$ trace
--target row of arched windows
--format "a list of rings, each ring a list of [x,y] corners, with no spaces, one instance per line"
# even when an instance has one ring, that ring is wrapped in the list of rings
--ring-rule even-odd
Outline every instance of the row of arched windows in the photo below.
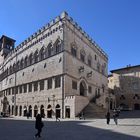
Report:
[[[51,43],[53,42],[51,42],[46,46],[48,47],[42,46],[43,47],[39,50],[37,49],[34,53],[28,54],[30,55],[25,56],[25,58],[22,58],[18,61],[5,70],[0,76],[0,80],[4,79],[7,76],[15,72],[16,71],[20,70],[24,68],[26,68],[26,67],[38,62],[43,60],[47,58],[57,54],[61,52],[63,48],[62,47],[62,41],[59,39],[58,38],[54,44]]]

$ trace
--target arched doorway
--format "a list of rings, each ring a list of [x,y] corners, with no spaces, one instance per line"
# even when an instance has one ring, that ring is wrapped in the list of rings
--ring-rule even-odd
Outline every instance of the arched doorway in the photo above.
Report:
[[[134,109],[136,110],[140,110],[140,104],[136,103],[134,105]]]
[[[16,106],[15,112],[15,116],[19,115],[18,114],[18,106]]]
[[[38,113],[38,108],[36,104],[34,107],[34,116],[35,118]]]
[[[47,118],[52,118],[52,109],[51,105],[48,105],[47,110]]]
[[[14,106],[12,104],[12,115],[14,115]]]
[[[80,95],[83,96],[87,96],[87,87],[85,82],[83,80],[80,84]]]
[[[61,116],[60,112],[61,113],[60,105],[58,104],[57,104],[55,109],[56,113],[56,118],[60,118]]]
[[[65,112],[65,116],[66,118],[70,118],[70,106],[66,106]]]
[[[9,103],[6,96],[5,98],[4,96],[3,100],[2,104],[3,102],[3,108],[2,113],[3,111],[3,116],[5,116],[9,115],[8,106],[9,108]]]
[[[19,116],[22,116],[22,106],[20,106],[19,109]]]
[[[41,104],[40,111],[41,117],[44,118],[45,116],[44,110],[44,106],[42,105]]]
[[[29,109],[29,116],[32,117],[32,106],[30,104]]]
[[[24,112],[23,116],[26,116],[27,114],[27,108],[28,107],[24,106]]]
[[[9,116],[11,113],[11,108],[9,104],[8,110]]]

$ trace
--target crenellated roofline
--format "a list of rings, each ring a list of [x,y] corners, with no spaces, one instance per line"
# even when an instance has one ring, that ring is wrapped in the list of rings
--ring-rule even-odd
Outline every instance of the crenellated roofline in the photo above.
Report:
[[[108,55],[102,50],[104,49],[101,49],[97,43],[91,38],[89,36],[77,23],[77,22],[74,21],[72,17],[69,16],[67,12],[65,12],[65,11],[61,13],[60,16],[58,16],[54,19],[49,22],[49,23],[42,27],[36,32],[22,42],[17,46],[7,55],[6,59],[12,55],[12,54],[16,52],[25,45],[41,34],[52,26],[56,24],[58,22],[63,20],[64,19],[69,20],[67,21],[71,22],[71,25],[72,23],[74,27],[82,33],[80,34],[83,34],[86,39],[94,46],[95,46],[95,47],[108,61]]]

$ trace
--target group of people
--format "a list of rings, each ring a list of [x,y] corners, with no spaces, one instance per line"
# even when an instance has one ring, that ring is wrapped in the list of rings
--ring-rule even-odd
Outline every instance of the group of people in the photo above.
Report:
[[[114,108],[113,114],[113,118],[116,125],[118,124],[118,119],[120,111],[115,109]],[[109,126],[111,116],[110,113],[111,112],[107,112],[106,117],[107,123]]]

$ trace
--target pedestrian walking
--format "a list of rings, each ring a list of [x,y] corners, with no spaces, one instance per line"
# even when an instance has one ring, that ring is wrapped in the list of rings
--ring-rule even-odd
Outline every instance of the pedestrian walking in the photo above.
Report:
[[[82,112],[82,119],[86,120],[85,119],[85,114],[86,113]]]
[[[118,119],[119,115],[117,111],[115,109],[113,113],[113,118],[116,125],[118,125]]]
[[[109,126],[110,120],[110,112],[107,112],[106,117],[107,123]]]
[[[85,121],[85,115],[83,111],[80,113],[79,114],[79,120],[84,119]]]
[[[41,115],[39,113],[36,117],[35,128],[37,129],[37,133],[35,135],[36,139],[38,137],[42,137],[41,136],[42,129],[44,125],[42,121]]]

